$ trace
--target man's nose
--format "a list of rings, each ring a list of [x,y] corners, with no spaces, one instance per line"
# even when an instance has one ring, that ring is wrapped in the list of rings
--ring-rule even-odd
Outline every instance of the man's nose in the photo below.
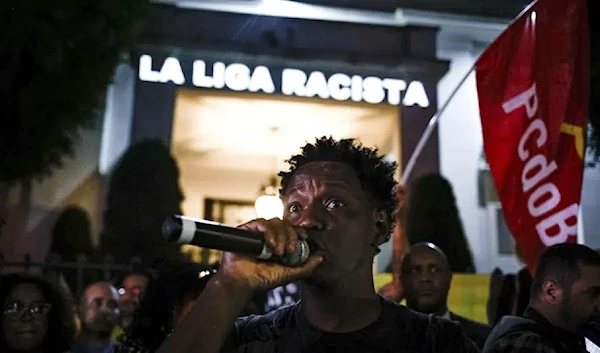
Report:
[[[28,322],[33,320],[34,319],[34,315],[32,311],[30,310],[25,310],[22,314],[20,318],[20,321],[24,322]]]
[[[420,281],[423,282],[431,282],[432,277],[430,273],[427,271],[421,271],[420,274]]]
[[[319,208],[314,206],[311,206],[304,209],[301,219],[298,226],[308,229],[317,230],[325,230],[325,223],[324,216],[322,212]]]

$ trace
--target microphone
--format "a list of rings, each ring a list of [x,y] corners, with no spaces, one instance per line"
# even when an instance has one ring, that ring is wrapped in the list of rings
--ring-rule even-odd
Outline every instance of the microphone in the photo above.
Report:
[[[215,222],[205,220],[195,219],[179,215],[175,215],[166,219],[162,226],[162,234],[166,241],[181,244],[186,244],[229,252],[253,256],[260,260],[274,262],[291,267],[295,267],[300,266],[305,263],[310,254],[308,243],[304,240],[298,239],[296,243],[296,248],[294,252],[285,254],[282,256],[273,255],[273,249],[264,241],[264,234],[232,227]]]

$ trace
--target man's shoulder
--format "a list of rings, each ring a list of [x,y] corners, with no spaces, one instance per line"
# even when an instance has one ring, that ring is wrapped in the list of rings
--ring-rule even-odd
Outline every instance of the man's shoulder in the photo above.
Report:
[[[459,322],[463,327],[463,328],[488,334],[492,331],[492,327],[486,324],[478,322],[454,313],[450,313],[451,320]]]
[[[482,352],[487,353],[529,353],[533,352],[540,353],[556,353],[551,343],[546,340],[543,336],[538,333],[529,331],[515,331],[507,334],[489,343]]]
[[[295,304],[286,306],[262,315],[252,315],[238,319],[235,324],[236,330],[241,341],[264,340],[274,335],[281,334],[293,320],[291,320],[298,304]]]
[[[459,332],[461,331],[461,327],[459,323],[439,317],[435,315],[425,314],[417,312],[405,306],[392,302],[386,301],[390,311],[395,311],[400,319],[404,322],[414,326],[416,330],[421,329],[434,328],[441,333],[446,331]]]
[[[494,328],[490,334],[483,350],[484,353],[502,353],[506,352],[525,353],[533,352],[546,353],[554,353],[553,343],[549,341],[549,338],[546,333],[539,325],[536,321],[527,318],[515,316],[504,316]]]
[[[481,348],[484,347],[486,341],[490,334],[492,329],[489,325],[478,322],[450,312],[450,319],[454,321],[459,323],[462,327],[464,332],[469,338],[475,342],[477,346]]]
[[[399,325],[395,325],[402,333],[410,336],[418,342],[425,343],[428,347],[420,350],[424,351],[445,351],[449,346],[464,352],[477,352],[475,345],[465,334],[460,324],[457,322],[445,319],[433,314],[425,314],[414,311],[400,304],[388,302],[386,305],[389,311],[394,312],[397,316]]]
[[[491,331],[491,327],[487,324],[482,323],[465,317],[452,312],[451,311],[450,316],[450,317],[453,321],[457,321],[462,324],[463,323],[470,324],[468,325],[473,325],[490,329]]]

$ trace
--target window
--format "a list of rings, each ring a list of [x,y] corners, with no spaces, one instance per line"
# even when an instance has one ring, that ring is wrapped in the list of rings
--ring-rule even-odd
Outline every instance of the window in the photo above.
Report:
[[[511,255],[515,254],[514,245],[514,241],[511,233],[505,221],[503,214],[502,209],[499,204],[496,210],[496,230],[498,246],[498,255]]]

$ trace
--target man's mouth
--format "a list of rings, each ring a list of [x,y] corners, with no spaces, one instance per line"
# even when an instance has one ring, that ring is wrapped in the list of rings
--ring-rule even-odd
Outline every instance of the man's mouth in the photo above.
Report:
[[[312,255],[317,255],[322,256],[326,261],[327,259],[326,253],[327,255],[327,253],[324,247],[320,244],[312,239],[308,238],[310,239],[306,239],[309,246],[311,256]]]
[[[96,319],[96,323],[102,325],[111,325],[113,322],[114,321],[110,318],[104,317],[100,317]]]
[[[135,307],[135,305],[133,301],[122,301],[120,304],[120,308],[125,310],[130,309],[134,309]]]
[[[24,330],[20,330],[16,332],[18,335],[25,336],[31,336],[35,334],[36,332],[36,330],[34,329],[26,329]]]
[[[315,252],[324,250],[324,247],[316,241],[314,240],[315,239],[310,237],[306,240],[309,246],[309,249],[312,251],[310,252]]]
[[[435,296],[435,292],[432,290],[421,290],[423,291],[419,291],[418,294],[420,296],[427,297],[431,297]]]

